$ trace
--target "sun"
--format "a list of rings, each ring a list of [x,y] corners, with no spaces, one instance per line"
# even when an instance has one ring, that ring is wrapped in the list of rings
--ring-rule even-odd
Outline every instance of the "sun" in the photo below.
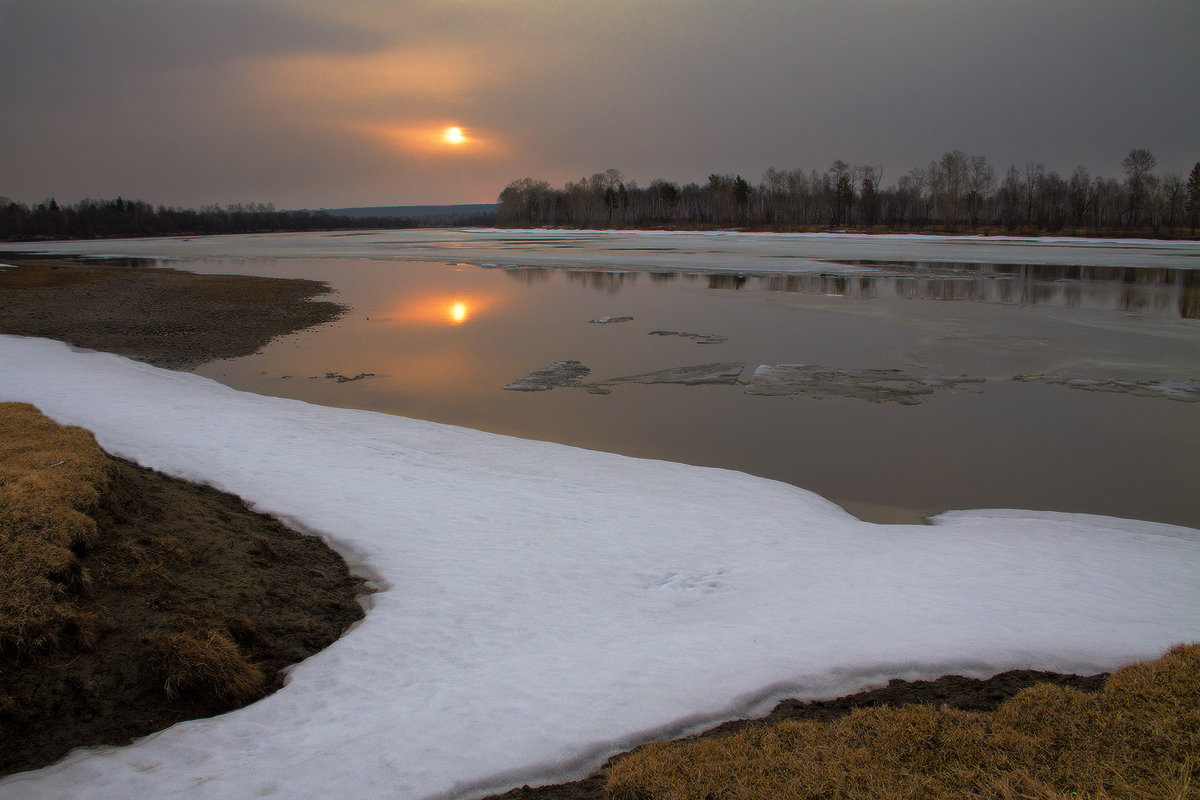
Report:
[[[453,126],[445,129],[442,134],[442,141],[448,144],[456,145],[464,143],[467,140],[461,127]]]

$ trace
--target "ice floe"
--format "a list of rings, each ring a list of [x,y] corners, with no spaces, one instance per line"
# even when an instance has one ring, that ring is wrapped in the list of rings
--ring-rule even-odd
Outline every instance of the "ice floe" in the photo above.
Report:
[[[962,375],[913,375],[898,369],[833,369],[825,367],[799,364],[781,364],[777,365],[759,365],[746,383],[746,394],[773,396],[800,396],[820,398],[843,397],[861,399],[877,403],[894,402],[905,405],[914,405],[920,402],[922,396],[932,394],[939,389],[954,389],[967,385],[984,383],[986,379]]]
[[[547,391],[556,387],[572,387],[584,385],[582,379],[591,373],[591,369],[576,360],[563,360],[558,361],[518,379],[503,387],[505,390],[530,392]]]
[[[1161,398],[1184,402],[1200,402],[1200,380],[1165,379],[1161,380],[1144,380],[1113,378],[1089,378],[1040,375],[1013,376],[1013,380],[1030,382],[1034,381],[1065,386],[1081,390],[1120,393],[1146,397]]]
[[[352,376],[348,376],[335,372],[326,372],[324,376],[325,379],[333,380],[337,383],[342,383],[358,381],[370,377],[374,377],[374,373],[370,373],[366,372],[358,373]]]
[[[611,378],[584,386],[587,391],[596,394],[609,394],[613,387],[626,384],[673,384],[694,386],[699,385],[732,385],[737,383],[745,365],[743,363],[720,362],[704,364],[676,367],[633,375]]]
[[[663,336],[674,336],[691,339],[700,344],[720,344],[729,341],[727,337],[711,334],[672,331],[668,330],[654,330],[649,332],[650,335]]]
[[[557,387],[580,387],[593,394],[610,394],[614,387],[631,384],[720,385],[742,385],[746,394],[762,396],[782,396],[816,398],[852,398],[878,403],[893,402],[905,405],[918,405],[923,397],[939,391],[982,385],[987,379],[963,375],[911,374],[899,369],[842,369],[798,364],[759,365],[747,381],[741,379],[746,364],[739,362],[720,362],[681,366],[590,382],[582,380],[592,371],[577,360],[564,360],[535,371],[504,386],[509,391],[544,391]]]

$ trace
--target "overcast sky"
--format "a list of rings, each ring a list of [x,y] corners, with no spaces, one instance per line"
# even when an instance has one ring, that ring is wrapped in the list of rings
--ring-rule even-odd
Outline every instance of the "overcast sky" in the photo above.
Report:
[[[884,166],[884,185],[953,149],[987,156],[1000,175],[1011,163],[1042,162],[1066,176],[1080,163],[1096,174],[1119,178],[1121,159],[1133,148],[1147,148],[1158,157],[1158,171],[1185,174],[1200,157],[1200,1],[1194,0],[609,0],[598,2],[532,0],[0,0],[0,195],[28,203],[122,196],[178,206],[256,201],[284,208],[494,201],[507,182],[527,175],[560,184],[613,166],[643,185],[655,178],[703,182],[711,172],[740,173],[756,184],[768,166],[825,170],[834,159]],[[461,128],[461,142],[443,138],[448,127]]]

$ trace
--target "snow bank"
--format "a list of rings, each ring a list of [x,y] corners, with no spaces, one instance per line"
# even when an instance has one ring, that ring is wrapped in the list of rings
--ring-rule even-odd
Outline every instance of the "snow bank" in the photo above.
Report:
[[[111,452],[183,478],[207,482],[323,536],[381,586],[364,621],[334,645],[293,669],[287,687],[259,703],[220,718],[183,723],[128,747],[75,753],[57,766],[0,780],[0,798],[434,797],[477,793],[581,772],[635,741],[750,711],[782,695],[833,696],[893,677],[983,674],[1017,666],[1091,672],[1155,656],[1172,642],[1200,639],[1200,530],[1077,515],[978,511],[943,515],[931,526],[880,526],[861,522],[808,491],[738,473],[621,457],[362,411],[334,409],[238,392],[211,381],[45,340],[0,336],[0,400],[30,401],[59,422],[83,425]]]

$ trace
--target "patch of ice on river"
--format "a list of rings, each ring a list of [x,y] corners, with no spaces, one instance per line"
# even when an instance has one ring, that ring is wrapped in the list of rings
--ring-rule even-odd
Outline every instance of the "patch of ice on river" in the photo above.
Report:
[[[1028,382],[1035,381],[1089,391],[1122,393],[1143,397],[1168,399],[1184,402],[1200,402],[1200,380],[1165,379],[1161,380],[1145,380],[1110,378],[1099,379],[1045,375],[1017,375],[1012,380]]]
[[[759,365],[749,380],[743,382],[748,395],[823,398],[854,398],[876,403],[919,404],[923,398],[941,390],[954,390],[984,384],[987,378],[964,375],[912,374],[900,369],[841,369],[799,364]],[[745,364],[738,362],[722,362],[675,367],[588,383],[583,382],[592,370],[576,360],[562,360],[533,372],[503,387],[511,391],[546,391],[556,387],[581,387],[594,394],[610,394],[613,387],[628,384],[730,385],[738,384]],[[1167,379],[1155,380],[1073,377],[1062,375],[1037,374],[1012,376],[1012,380],[1062,385],[1075,389],[1120,393],[1185,402],[1200,402],[1200,380]],[[651,335],[674,335],[693,338],[707,335],[654,331]],[[369,377],[369,372],[350,378],[329,373],[340,382]],[[702,343],[718,343],[725,340],[714,336],[712,342],[696,339]]]
[[[630,316],[621,315],[623,316],[605,316],[600,318],[589,320],[589,323],[598,324],[608,324],[632,321],[634,318]]]
[[[829,264],[833,260],[970,262],[996,264],[1040,264],[1200,269],[1200,254],[1194,241],[1132,240],[982,236],[752,233],[724,231],[577,231],[469,229],[375,231],[361,236],[331,238],[319,233],[215,236],[36,243],[0,243],[0,252],[13,250],[122,256],[259,258],[302,253],[305,258],[344,257],[415,261],[447,261],[447,250],[453,250],[453,261],[472,263],[491,269],[519,269],[512,261],[519,256],[520,266],[548,266],[748,273],[819,273],[835,269],[846,274],[867,274],[871,268]]]
[[[338,383],[344,383],[357,381],[370,377],[374,377],[374,373],[363,372],[352,376],[348,376],[335,372],[326,372],[323,379],[333,380]]]
[[[650,335],[665,336],[675,336],[692,339],[699,344],[720,344],[729,341],[727,337],[711,334],[672,331],[666,330],[656,330],[650,331]]]
[[[592,394],[608,394],[614,386],[625,384],[666,384],[697,385],[714,384],[729,385],[736,384],[745,365],[739,362],[720,362],[714,363],[677,367],[629,376],[616,377],[585,386]]]
[[[773,396],[801,396],[821,398],[847,397],[856,398],[878,403],[893,402],[905,405],[915,405],[921,402],[920,398],[941,389],[953,389],[966,384],[982,384],[986,379],[961,375],[912,375],[898,369],[834,369],[818,366],[795,364],[760,365],[746,385],[746,394]]]
[[[917,405],[922,397],[943,389],[956,389],[966,385],[981,384],[987,379],[963,375],[913,375],[898,369],[837,369],[799,364],[759,365],[748,382],[740,380],[745,365],[741,362],[720,362],[674,367],[649,372],[611,378],[593,383],[583,382],[592,370],[576,360],[562,360],[533,372],[505,386],[510,391],[546,391],[556,387],[582,387],[592,394],[610,394],[615,386],[630,384],[730,385],[743,384],[747,394],[765,396],[801,396],[815,398],[855,398],[878,403],[893,402],[905,405]]]
[[[530,392],[541,391],[547,391],[556,387],[569,387],[582,385],[582,379],[591,373],[590,369],[577,360],[562,360],[524,376],[503,387],[505,390]]]

